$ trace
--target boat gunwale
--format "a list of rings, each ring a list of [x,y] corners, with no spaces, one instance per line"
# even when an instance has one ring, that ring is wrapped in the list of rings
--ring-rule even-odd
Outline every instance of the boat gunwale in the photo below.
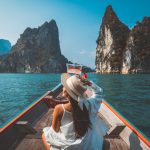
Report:
[[[134,126],[135,125],[133,125],[125,118],[110,104],[105,100],[102,100],[102,103],[112,111],[112,113],[114,113],[121,121],[135,133],[148,147],[150,147],[150,143],[148,139],[145,137],[143,137],[145,136],[141,134]]]
[[[1,128],[0,129],[0,133],[2,133],[4,131],[16,121],[20,118],[30,110],[41,101],[43,100],[43,98],[49,94],[50,94],[51,91],[48,91],[36,101],[28,107],[22,112],[15,117],[15,118],[10,121],[4,126]]]

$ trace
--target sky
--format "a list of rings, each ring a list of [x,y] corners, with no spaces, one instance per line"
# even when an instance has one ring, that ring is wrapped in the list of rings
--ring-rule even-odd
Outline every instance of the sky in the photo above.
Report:
[[[130,28],[131,28],[135,25],[137,21],[141,21],[144,16],[150,16],[150,0],[0,0],[0,39],[6,39],[10,41],[13,46],[17,41],[20,36],[27,27],[35,28],[42,25],[45,22],[54,19],[58,25],[60,45],[62,54],[72,62],[81,64],[89,66],[93,68],[95,67],[96,42],[98,36],[101,23],[106,7],[110,4],[113,8],[120,20],[124,23]]]

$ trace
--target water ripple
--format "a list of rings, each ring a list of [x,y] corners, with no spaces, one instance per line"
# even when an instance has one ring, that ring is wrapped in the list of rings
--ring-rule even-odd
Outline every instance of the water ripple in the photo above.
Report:
[[[89,78],[103,88],[104,92],[104,98],[109,102],[123,115],[146,135],[150,137],[150,75],[109,75],[89,74]],[[46,91],[50,90],[60,82],[60,74],[0,74],[0,126],[2,126],[14,117],[37,99],[43,95]]]

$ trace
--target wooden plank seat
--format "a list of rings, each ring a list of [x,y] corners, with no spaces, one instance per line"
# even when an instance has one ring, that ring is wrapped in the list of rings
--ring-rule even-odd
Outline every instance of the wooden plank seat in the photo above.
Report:
[[[21,143],[17,146],[16,150],[44,150],[45,149],[42,141],[40,137],[40,139],[38,139],[32,138],[34,139],[28,138],[24,138]]]
[[[103,146],[103,150],[129,150],[129,148],[125,142],[120,138],[119,137],[117,138],[112,138],[106,137],[108,138],[104,138]]]
[[[121,139],[119,135],[125,127],[125,125],[121,124],[116,124],[112,126],[111,126],[109,130],[106,134],[104,138],[103,146],[103,150],[129,150],[129,148],[127,144]]]
[[[106,134],[104,138],[103,146],[103,150],[129,150],[129,148],[127,144],[121,139],[119,135],[125,127],[125,125],[120,123],[114,124],[116,125],[111,125],[105,117],[100,113],[98,113],[99,117],[103,120],[109,129],[109,130]]]
[[[109,132],[108,130],[105,137],[109,137],[116,138],[114,137],[118,138],[119,136],[119,135],[125,127],[125,125],[123,124],[118,124],[120,123],[116,124],[110,127],[109,130]]]
[[[16,124],[15,128],[16,127],[19,133],[20,132],[26,134],[32,134],[30,133],[35,134],[36,132],[36,131],[31,125],[28,121],[17,121]]]
[[[53,109],[49,109],[40,119],[38,117],[39,121],[36,122],[33,126],[34,130],[36,130],[36,133],[32,134],[27,134],[25,137],[19,144],[16,148],[16,150],[35,150],[33,149],[38,150],[45,150],[45,148],[42,141],[42,135],[43,131],[42,131],[44,127],[49,126],[51,125],[52,117]]]

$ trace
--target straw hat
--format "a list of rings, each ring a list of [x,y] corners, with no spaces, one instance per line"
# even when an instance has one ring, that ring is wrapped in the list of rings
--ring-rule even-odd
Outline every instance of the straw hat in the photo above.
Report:
[[[61,76],[61,82],[70,96],[75,100],[78,101],[78,97],[84,97],[85,95],[85,91],[87,90],[87,86],[85,86],[83,82],[81,82],[80,78],[76,75],[71,76],[67,73],[63,73]]]

